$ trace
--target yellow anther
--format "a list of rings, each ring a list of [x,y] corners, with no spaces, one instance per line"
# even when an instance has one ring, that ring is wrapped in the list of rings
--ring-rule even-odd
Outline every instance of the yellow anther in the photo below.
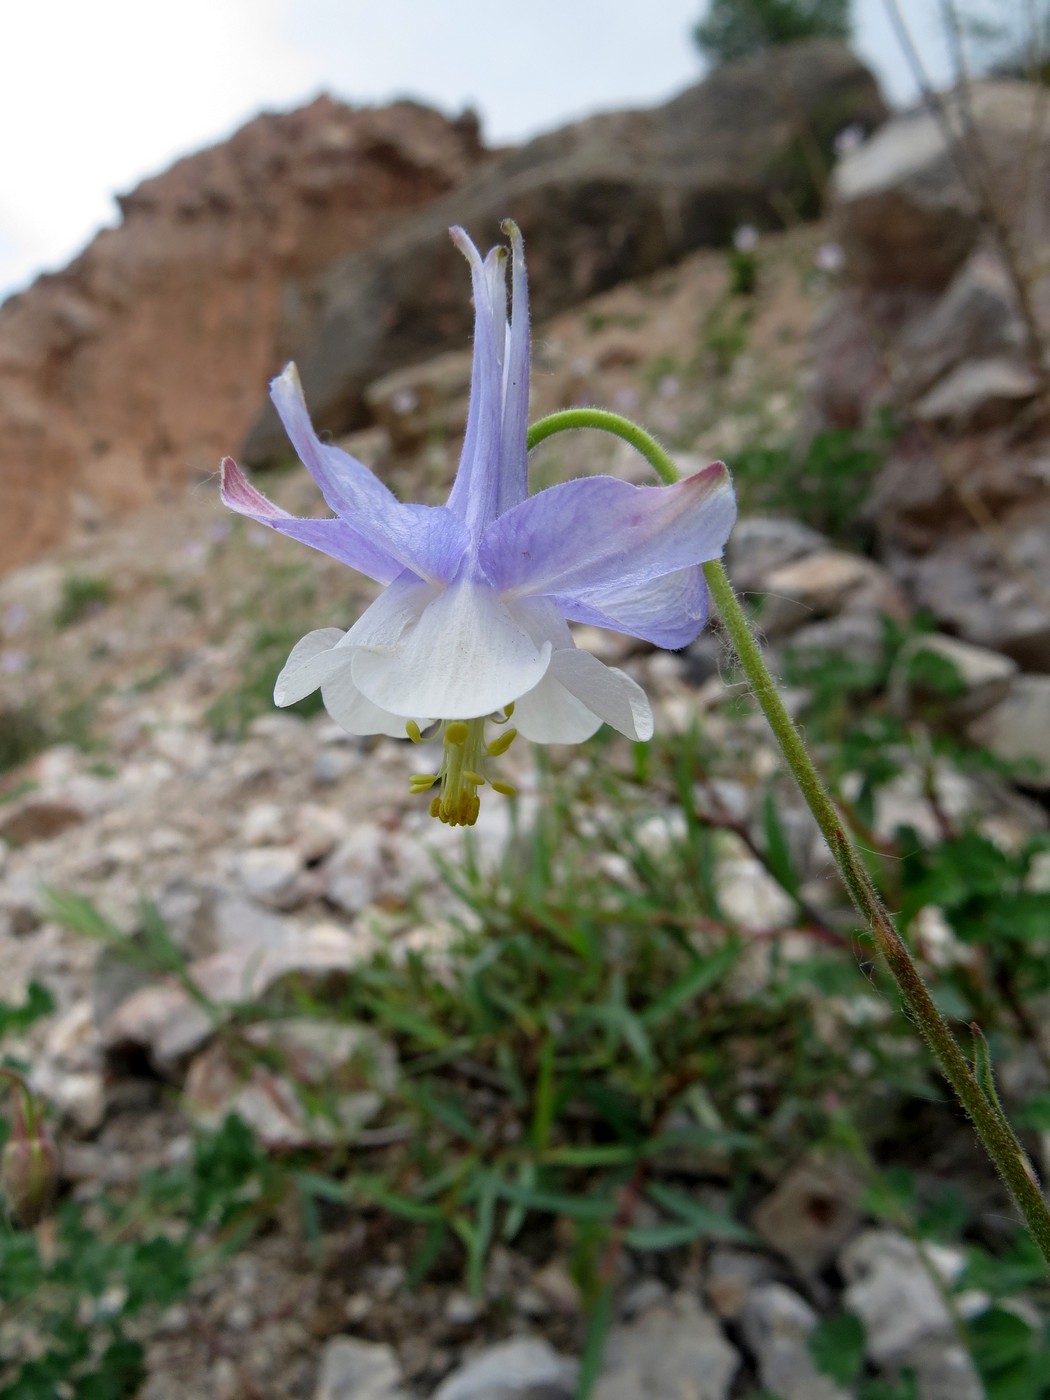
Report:
[[[517,730],[512,728],[498,735],[488,746],[488,754],[492,757],[498,757],[505,753],[517,736]]]
[[[485,717],[446,721],[442,730],[443,752],[440,767],[436,773],[413,773],[409,780],[412,795],[429,791],[437,783],[441,789],[430,799],[429,810],[431,815],[452,826],[474,825],[481,809],[478,790],[491,780],[486,775],[485,765],[489,758],[504,754],[516,736],[516,729],[505,730],[486,748],[484,736]],[[494,788],[505,795],[514,796],[517,790],[509,783],[495,782]],[[411,721],[405,726],[410,738],[418,728]],[[505,723],[513,707],[509,705],[500,722]]]
[[[515,702],[511,700],[504,708],[505,719],[509,720],[512,716],[515,710]]]
[[[422,737],[420,729],[416,722],[409,720],[405,724],[406,734],[413,743],[418,743],[422,742]]]
[[[513,797],[517,796],[517,790],[515,786],[509,783],[494,780],[491,784],[494,791],[508,797]]]

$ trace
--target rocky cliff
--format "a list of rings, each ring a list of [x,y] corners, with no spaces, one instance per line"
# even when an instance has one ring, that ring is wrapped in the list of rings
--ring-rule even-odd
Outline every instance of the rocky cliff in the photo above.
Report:
[[[5,528],[0,543],[0,569],[32,557],[65,535],[71,518],[125,510],[156,498],[166,487],[212,471],[222,451],[236,443],[254,417],[273,358],[284,284],[310,274],[366,243],[384,222],[460,183],[483,156],[474,119],[450,122],[432,110],[406,101],[376,110],[356,110],[323,96],[299,111],[258,116],[226,142],[185,159],[120,199],[121,223],[99,234],[66,270],[43,278],[0,308],[0,446]]]

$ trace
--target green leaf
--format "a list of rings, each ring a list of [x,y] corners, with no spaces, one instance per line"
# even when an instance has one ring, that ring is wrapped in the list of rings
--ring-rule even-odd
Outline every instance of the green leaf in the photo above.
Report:
[[[716,1238],[745,1243],[754,1243],[756,1238],[748,1228],[732,1217],[705,1205],[684,1192],[659,1182],[652,1182],[646,1194],[656,1205],[692,1228],[694,1232],[690,1238]]]
[[[54,1000],[48,989],[38,982],[33,981],[28,985],[25,1002],[20,1006],[14,1006],[8,1003],[0,1002],[0,1038],[9,1034],[17,1035],[23,1033],[36,1021],[54,1010]]]
[[[1024,1400],[1025,1395],[1040,1395],[1038,1390],[1025,1392],[1017,1389],[1018,1380],[1030,1376],[1030,1364],[1035,1357],[1037,1338],[1031,1327],[1015,1313],[999,1307],[992,1307],[971,1322],[969,1329],[971,1354],[988,1391],[989,1400]]]
[[[641,1020],[647,1028],[658,1026],[727,975],[739,959],[740,949],[736,941],[727,944],[709,956],[698,960],[681,978],[647,1006],[641,1014]]]
[[[354,1189],[364,1200],[395,1215],[416,1223],[445,1223],[445,1214],[439,1206],[426,1204],[413,1198],[396,1193],[377,1177],[362,1176],[353,1179]]]
[[[412,1093],[425,1114],[439,1122],[455,1134],[477,1148],[483,1145],[482,1135],[472,1121],[459,1098],[448,1091],[441,1092],[429,1082],[421,1081],[413,1086]]]
[[[792,859],[789,845],[772,792],[766,791],[762,806],[762,821],[765,844],[765,856],[770,872],[787,893],[797,901],[799,894],[799,879]]]
[[[612,1323],[614,1290],[612,1284],[607,1284],[602,1289],[588,1314],[584,1343],[577,1386],[577,1400],[589,1400],[601,1372],[606,1340]]]
[[[814,1362],[821,1372],[840,1385],[849,1385],[857,1378],[864,1363],[865,1349],[865,1334],[862,1322],[849,1312],[820,1320],[808,1338],[808,1347]]]
[[[615,1213],[615,1206],[612,1200],[579,1195],[533,1187],[513,1182],[499,1181],[498,1192],[500,1197],[511,1202],[520,1204],[528,1209],[584,1221],[606,1221],[612,1219]]]
[[[554,1073],[555,1039],[551,1033],[545,1040],[540,1050],[534,1097],[534,1106],[531,1133],[531,1139],[534,1150],[542,1153],[549,1143],[554,1114]]]

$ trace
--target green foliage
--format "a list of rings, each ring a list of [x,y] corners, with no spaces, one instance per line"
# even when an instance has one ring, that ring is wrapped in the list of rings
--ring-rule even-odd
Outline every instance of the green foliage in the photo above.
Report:
[[[315,581],[308,571],[299,566],[282,565],[274,569],[269,580],[270,598],[266,607],[266,622],[253,621],[260,614],[258,600],[253,599],[243,610],[253,620],[241,661],[241,673],[236,684],[217,698],[205,712],[205,721],[217,736],[240,738],[254,718],[274,710],[273,692],[275,682],[292,648],[303,636],[302,620],[314,604],[316,591]],[[305,717],[321,712],[323,706],[319,691],[288,707],[288,712]]]
[[[36,707],[25,705],[0,707],[0,773],[20,766],[46,747],[49,741],[49,732]]]
[[[693,38],[702,54],[715,66],[741,59],[770,47],[798,40],[825,37],[849,42],[852,30],[850,0],[710,0],[705,17],[694,27]]]
[[[109,580],[100,576],[71,574],[63,580],[60,599],[54,615],[54,624],[59,627],[70,626],[99,611],[112,599],[112,586]]]
[[[1029,1244],[988,1250],[970,1200],[917,1171],[876,1169],[876,1129],[937,1097],[937,1084],[903,1017],[848,1014],[871,1005],[883,976],[845,906],[814,907],[809,849],[776,775],[748,799],[749,818],[724,811],[720,786],[741,772],[731,740],[715,746],[695,731],[633,748],[599,735],[564,771],[546,770],[536,826],[514,833],[499,871],[482,871],[469,836],[442,873],[458,933],[440,965],[394,944],[361,965],[338,993],[299,990],[294,1013],[370,1027],[396,1046],[402,1073],[374,1126],[387,1147],[362,1153],[322,1146],[274,1158],[235,1117],[201,1141],[185,1167],[145,1178],[130,1226],[120,1203],[62,1207],[57,1254],[42,1260],[30,1235],[2,1236],[0,1292],[50,1339],[46,1360],[77,1394],[130,1394],[136,1367],[134,1317],[181,1297],[220,1244],[232,1250],[290,1200],[319,1252],[332,1211],[364,1215],[376,1246],[393,1236],[410,1252],[409,1285],[459,1269],[475,1294],[486,1288],[493,1248],[509,1244],[537,1258],[564,1247],[587,1310],[583,1375],[593,1381],[613,1312],[617,1253],[629,1250],[638,1270],[672,1274],[695,1246],[716,1239],[751,1245],[751,1207],[768,1189],[769,1165],[846,1144],[870,1174],[865,1211],[918,1239],[964,1243],[970,1262],[957,1288],[983,1288],[993,1305],[972,1327],[973,1351],[989,1394],[1003,1400],[1041,1392],[1045,1338],[1007,1305],[1017,1296],[1045,1298],[1040,1260]],[[941,909],[974,962],[930,971],[938,998],[985,1026],[980,1072],[990,1085],[1007,1036],[1030,1034],[1011,1011],[1050,990],[1049,906],[1038,877],[1049,845],[1041,839],[1003,849],[975,826],[947,826],[933,840],[910,830],[864,843],[884,896],[910,926],[929,903]],[[848,668],[837,658],[801,662],[794,677],[810,691],[804,726],[837,780],[851,774],[849,816],[870,824],[881,789],[905,769],[923,773],[945,753],[960,767],[984,762],[934,730],[937,695],[952,699],[957,678],[922,660],[921,632],[887,623],[882,657]],[[214,1007],[195,986],[155,906],[144,900],[131,933],[119,928],[80,895],[51,893],[50,915],[142,969],[179,978],[245,1062],[267,1055],[241,1033],[248,1020],[280,1018],[288,1003]],[[915,1400],[914,1378],[871,1375],[856,1318],[826,1318],[810,1338],[817,1366],[865,1400]],[[745,849],[785,896],[770,928],[743,930],[730,914],[723,879],[726,852]],[[104,1295],[123,1299],[114,1315],[96,1309],[78,1354],[64,1342],[77,1307]],[[901,716],[889,701],[893,682],[904,673],[931,696],[921,719]],[[32,1390],[34,1362],[0,1371],[0,1400],[51,1392]],[[1029,1098],[1025,1122],[1036,1129],[1050,1122],[1050,1089]],[[11,1025],[43,1007],[34,992]]]
[[[808,1341],[810,1353],[819,1370],[839,1385],[848,1385],[854,1382],[863,1368],[865,1351],[865,1334],[862,1322],[852,1314],[844,1313],[822,1320],[810,1335]]]
[[[864,542],[864,507],[894,433],[893,424],[884,418],[865,430],[824,430],[817,434],[802,448],[758,446],[743,449],[733,459],[733,480],[747,509],[758,512],[788,514],[853,547]]]
[[[210,705],[205,714],[205,721],[217,735],[236,738],[242,735],[252,720],[260,715],[272,712],[274,684],[292,648],[302,635],[302,627],[264,624],[255,628],[250,637],[247,659],[236,687],[226,692]],[[305,717],[322,712],[323,705],[319,691],[286,708],[288,712]]]
[[[53,998],[47,988],[34,981],[29,984],[24,1004],[17,1006],[4,1002],[0,1002],[0,1039],[9,1034],[22,1034],[39,1019],[55,1010]]]
[[[267,1218],[267,1202],[275,1206],[281,1191],[271,1192],[279,1172],[239,1120],[230,1117],[216,1133],[199,1138],[192,1160],[184,1167],[141,1177],[134,1197],[126,1203],[105,1195],[88,1205],[68,1200],[60,1208],[47,1250],[41,1249],[34,1233],[0,1224],[0,1304],[8,1344],[0,1361],[0,1400],[52,1400],[61,1395],[83,1400],[122,1400],[135,1394],[145,1378],[138,1320],[184,1298],[207,1258],[219,1258]],[[226,1241],[217,1251],[213,1242],[220,1237]]]
[[[757,289],[758,277],[758,261],[753,251],[731,247],[728,254],[730,281],[729,291],[732,296],[753,296]]]

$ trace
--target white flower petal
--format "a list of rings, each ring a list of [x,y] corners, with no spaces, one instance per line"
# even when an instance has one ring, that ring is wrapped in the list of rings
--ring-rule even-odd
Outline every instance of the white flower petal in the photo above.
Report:
[[[577,648],[564,648],[554,652],[549,673],[592,712],[630,739],[646,741],[652,737],[654,726],[651,707],[643,689],[620,669],[606,666],[590,653]]]
[[[346,664],[321,685],[321,694],[326,710],[332,719],[349,733],[356,735],[382,734],[401,739],[406,738],[406,717],[395,715],[375,705],[361,693],[353,682],[350,665]],[[416,721],[422,730],[430,723],[429,719],[416,717]],[[352,653],[344,651],[343,654],[349,664]]]
[[[516,702],[512,722],[524,738],[534,743],[579,743],[591,737],[603,722],[548,671],[539,684]]]
[[[352,674],[355,684],[373,703],[392,713],[409,717],[424,713],[442,719],[467,719],[489,714],[535,687],[547,669],[552,651],[549,641],[538,645],[511,615],[491,586],[466,579],[451,586],[428,603],[416,621],[386,643],[377,633],[371,644],[359,645],[354,637]]]
[[[274,693],[275,704],[282,707],[293,704],[315,691],[333,671],[349,664],[349,657],[346,652],[335,654],[334,650],[345,634],[338,628],[325,628],[308,633],[295,645],[276,681]]]

